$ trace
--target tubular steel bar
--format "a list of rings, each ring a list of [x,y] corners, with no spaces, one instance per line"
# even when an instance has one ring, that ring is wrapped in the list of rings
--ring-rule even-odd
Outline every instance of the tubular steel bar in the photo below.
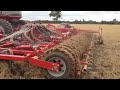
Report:
[[[59,68],[59,64],[46,61],[38,59],[36,59],[33,57],[31,57],[29,61],[30,64],[44,68],[49,70],[58,71],[57,69]],[[55,68],[56,67],[58,68]]]

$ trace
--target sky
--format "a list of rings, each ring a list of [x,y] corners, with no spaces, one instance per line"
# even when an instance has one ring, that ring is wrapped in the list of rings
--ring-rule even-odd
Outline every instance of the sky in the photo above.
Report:
[[[83,19],[88,21],[89,20],[97,21],[99,22],[103,20],[110,21],[114,20],[112,19],[118,19],[116,20],[120,21],[120,11],[62,11],[62,18],[58,20],[69,21],[80,20],[84,20]],[[50,11],[22,11],[22,17],[23,15],[22,19],[27,20],[52,20],[52,17],[49,17],[49,15]]]

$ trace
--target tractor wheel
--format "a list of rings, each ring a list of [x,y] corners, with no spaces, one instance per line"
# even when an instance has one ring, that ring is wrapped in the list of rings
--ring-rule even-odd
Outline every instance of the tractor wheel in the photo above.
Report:
[[[8,21],[1,19],[0,20],[0,26],[4,29],[1,29],[1,31],[4,35],[9,34],[11,34],[13,30],[12,31],[12,26]]]
[[[59,62],[61,66],[61,69],[60,67],[59,72],[55,72],[50,70],[44,69],[43,68],[45,76],[49,79],[63,79],[68,78],[68,77],[72,70],[71,70],[73,67],[72,62],[71,64],[72,60],[70,58],[63,53],[61,52],[53,52],[48,54],[47,54],[44,59],[45,60],[51,62],[55,62],[53,63],[58,62]]]

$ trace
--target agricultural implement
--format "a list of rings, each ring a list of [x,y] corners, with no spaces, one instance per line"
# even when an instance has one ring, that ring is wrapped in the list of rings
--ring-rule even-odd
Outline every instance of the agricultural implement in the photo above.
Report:
[[[53,79],[57,79],[74,78],[82,78],[88,69],[88,67],[92,66],[93,60],[94,60],[92,52],[92,49],[96,43],[102,44],[103,43],[102,38],[102,31],[101,27],[98,31],[82,30],[76,29],[73,27],[56,27],[50,24],[46,26],[36,23],[28,23],[24,21],[18,21],[21,17],[21,15],[19,11],[19,15],[13,14],[6,15],[2,13],[0,19],[1,17],[0,24],[0,60],[2,60],[7,61],[7,62],[12,73],[15,74],[20,70],[17,69],[19,69],[17,65],[22,63],[18,63],[19,61],[31,64],[32,65],[39,67],[41,67],[45,78]],[[52,29],[49,27],[53,27]],[[24,72],[21,73],[24,74]]]

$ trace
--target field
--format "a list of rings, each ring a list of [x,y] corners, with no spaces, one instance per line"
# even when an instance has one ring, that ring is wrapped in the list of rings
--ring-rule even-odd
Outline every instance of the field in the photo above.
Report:
[[[120,25],[75,25],[75,27],[83,29],[98,29],[99,26],[103,28],[103,36],[104,44],[99,47],[97,47],[97,49],[95,51],[95,66],[94,70],[91,71],[90,76],[89,78],[92,79],[119,79],[120,77],[120,69],[119,71],[120,64],[120,60],[119,62],[120,58]]]
[[[120,60],[119,62],[120,58],[120,25],[97,25],[91,24],[92,25],[88,24],[83,24],[77,25],[79,24],[73,24],[74,27],[82,29],[93,30],[98,30],[99,28],[99,26],[103,29],[103,38],[104,44],[99,46],[98,45],[96,49],[95,50],[95,63],[94,61],[95,67],[90,72],[89,77],[86,78],[88,79],[119,79],[120,77],[120,69],[119,71],[120,64]],[[8,69],[8,65],[5,62],[1,61],[3,63],[0,63],[0,78],[16,78],[16,76],[12,76],[9,71]],[[26,76],[22,78],[30,77],[31,78],[41,78],[43,77],[38,74],[40,71],[41,70],[35,67],[32,67],[35,69],[29,69],[31,70],[25,73],[29,73],[29,72],[32,74],[26,74]]]

